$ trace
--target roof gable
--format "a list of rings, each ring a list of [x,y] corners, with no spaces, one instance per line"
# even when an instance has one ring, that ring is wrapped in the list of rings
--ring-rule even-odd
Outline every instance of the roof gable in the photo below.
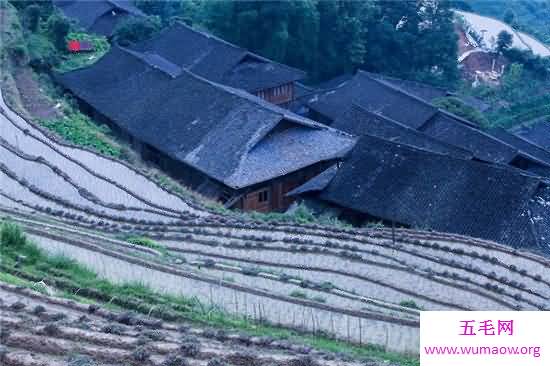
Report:
[[[471,159],[472,155],[471,152],[443,142],[391,119],[367,110],[357,105],[354,105],[332,124],[332,127],[357,136],[369,135],[390,141],[407,145],[420,149],[453,156],[458,158]]]
[[[460,122],[452,115],[441,111],[437,113],[420,128],[420,131],[439,140],[466,150],[472,152],[477,159],[489,162],[496,163],[506,164],[512,161],[518,155],[518,150],[502,141],[480,130]]]
[[[519,136],[517,136],[501,128],[490,130],[490,134],[511,145],[518,149],[527,155],[532,157],[537,160],[546,164],[550,164],[550,152],[530,142]]]
[[[512,129],[511,132],[516,135],[546,150],[550,151],[550,116],[546,116],[525,123]]]
[[[421,125],[438,111],[436,107],[429,104],[421,99],[389,85],[383,81],[372,78],[368,73],[362,71],[358,71],[353,78],[334,89],[322,92],[317,96],[309,100],[308,106],[312,109],[328,117],[333,120],[337,119],[341,114],[350,108],[352,104],[357,104],[367,109],[386,116],[413,128],[417,128]]]

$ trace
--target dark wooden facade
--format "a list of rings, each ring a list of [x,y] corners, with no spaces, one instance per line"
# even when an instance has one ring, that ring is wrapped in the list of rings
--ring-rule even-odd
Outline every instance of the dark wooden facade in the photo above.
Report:
[[[333,162],[321,162],[291,173],[247,189],[241,192],[242,196],[232,207],[246,211],[250,211],[267,212],[276,211],[283,212],[296,200],[291,197],[286,197],[287,193],[317,175],[330,166]]]
[[[294,100],[294,83],[292,82],[275,87],[261,90],[254,93],[257,96],[274,104],[280,105],[284,105],[289,103]]]

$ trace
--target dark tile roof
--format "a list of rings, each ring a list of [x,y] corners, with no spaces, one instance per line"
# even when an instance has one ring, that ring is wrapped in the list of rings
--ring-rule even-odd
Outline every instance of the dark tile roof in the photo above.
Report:
[[[372,77],[366,72],[358,71],[353,78],[333,89],[322,91],[308,100],[308,107],[316,112],[333,120],[337,119],[340,115],[346,111],[355,103],[367,109],[391,118],[414,128],[418,128],[438,111],[436,107],[426,102],[420,98],[407,93],[400,89],[393,87],[384,81],[378,80]]]
[[[292,190],[285,195],[290,196],[296,196],[304,193],[313,192],[317,192],[321,191],[327,187],[334,178],[338,172],[338,168],[337,164],[335,164],[325,170],[302,185]]]
[[[537,145],[542,148],[550,151],[550,116],[545,116],[525,123],[510,130],[510,132],[527,140],[532,143]]]
[[[69,72],[58,76],[60,83],[137,139],[147,143],[169,156],[195,168],[220,182],[234,188],[241,188],[280,176],[318,162],[341,157],[353,146],[355,140],[348,135],[282,109],[243,91],[213,83],[185,70],[175,74],[171,62],[150,55],[146,56],[115,46],[105,56],[90,67]]]
[[[73,0],[53,0],[53,4],[59,8],[65,16],[76,20],[78,24],[88,31],[108,36],[112,35],[114,29],[118,23],[129,15],[136,16],[144,16],[146,15],[142,12],[129,1],[99,0],[95,1]]]
[[[332,180],[318,196],[322,200],[385,220],[407,225],[478,237],[516,246],[533,246],[535,242],[527,207],[541,183],[539,179],[505,167],[461,159],[420,150],[368,136],[363,136]]]
[[[294,88],[295,98],[298,99],[309,96],[316,92],[316,88],[308,86],[298,81],[297,80],[294,84]]]
[[[334,121],[347,111],[355,104],[368,111],[420,131],[442,142],[472,153],[475,158],[488,162],[508,164],[517,156],[519,150],[480,130],[476,124],[440,109],[420,98],[390,83],[395,81],[388,82],[386,77],[359,71],[352,79],[337,88],[319,93],[309,99],[308,106],[315,111],[323,116],[327,116]]]
[[[410,80],[406,80],[375,73],[367,73],[366,74],[375,79],[386,82],[391,85],[400,89],[410,94],[420,98],[428,102],[430,102],[435,99],[447,96],[451,94],[448,90],[438,87],[423,83]]]
[[[354,74],[349,73],[345,73],[345,74],[340,75],[331,79],[324,81],[313,86],[313,88],[319,91],[334,89],[339,87],[350,80],[354,77]]]
[[[476,128],[466,125],[458,120],[452,115],[443,111],[439,111],[419,129],[421,131],[439,140],[466,150],[472,152],[477,159],[494,163],[508,164],[517,156],[518,150],[502,141]]]
[[[135,51],[155,53],[175,64],[209,80],[218,83],[242,89],[252,92],[277,86],[305,78],[305,73],[301,71],[275,62],[250,52],[207,33],[198,31],[182,23],[176,23],[151,39],[132,46]]]
[[[501,128],[497,128],[489,131],[490,134],[516,148],[521,151],[527,155],[531,156],[538,160],[547,164],[550,164],[550,151],[544,149],[538,146],[519,136],[513,134]]]
[[[420,149],[453,156],[459,158],[468,159],[472,159],[472,154],[468,151],[444,142],[438,140],[430,136],[383,116],[367,110],[357,105],[354,105],[335,121],[331,126],[339,130],[358,136],[368,135],[418,148]]]

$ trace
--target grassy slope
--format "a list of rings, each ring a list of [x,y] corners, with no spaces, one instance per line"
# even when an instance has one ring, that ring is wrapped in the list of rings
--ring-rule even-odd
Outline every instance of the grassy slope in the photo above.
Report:
[[[0,281],[44,291],[34,280],[40,279],[59,290],[62,296],[85,302],[109,303],[120,309],[126,309],[171,320],[186,320],[202,325],[231,330],[242,331],[251,335],[258,335],[290,340],[309,345],[316,348],[336,352],[341,352],[357,358],[374,358],[387,360],[405,366],[419,366],[418,359],[387,353],[378,347],[363,346],[361,347],[319,336],[307,335],[265,324],[253,323],[247,319],[228,315],[219,310],[206,307],[197,300],[157,293],[145,286],[135,283],[117,285],[99,278],[96,274],[73,261],[64,257],[47,255],[30,242],[16,225],[4,221],[0,230],[0,250],[2,254],[2,262],[0,266]]]

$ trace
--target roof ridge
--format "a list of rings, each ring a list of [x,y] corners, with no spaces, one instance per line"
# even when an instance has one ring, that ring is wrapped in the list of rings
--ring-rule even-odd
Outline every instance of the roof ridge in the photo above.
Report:
[[[173,78],[175,78],[180,75],[184,68],[181,67],[173,63],[162,56],[156,53],[151,52],[147,51],[143,51],[143,52],[131,50],[121,46],[117,46],[122,50],[128,53],[137,58],[141,61],[144,62],[151,67],[159,70],[163,72]],[[146,55],[149,55],[158,58],[163,62],[164,62],[171,68],[174,70],[169,70],[161,65],[152,63],[152,60],[147,59]]]
[[[186,68],[180,68],[182,71],[203,83],[211,85],[226,92],[255,104],[259,107],[263,109],[280,115],[281,117],[303,125],[309,127],[320,129],[329,129],[329,127],[320,123],[301,116],[268,102],[261,98],[242,90],[214,82],[195,73]],[[139,56],[145,52],[134,51],[116,44],[112,49],[118,49],[129,54],[150,66],[151,67],[165,72],[165,71],[151,64],[141,57]],[[157,56],[172,64],[172,63],[156,53],[147,52],[150,54]],[[172,78],[176,79],[179,75]]]
[[[365,112],[395,124],[411,132],[421,134],[425,138],[429,140],[448,147],[451,148],[462,151],[472,156],[472,152],[468,150],[458,146],[453,145],[449,143],[438,139],[423,132],[419,130],[406,125],[389,117],[372,110],[370,110],[354,102],[352,104],[352,108],[357,108]]]
[[[394,120],[390,118],[365,108],[357,104],[353,104],[351,108],[355,107],[361,110],[374,116],[379,117],[387,121],[394,123],[399,126],[404,128],[409,131],[423,135],[427,139],[445,146],[471,154],[469,151],[460,147],[452,145],[444,141],[439,140],[433,137],[413,128]],[[420,151],[433,154],[449,156],[455,159],[470,160],[468,159],[461,158],[451,155],[429,150],[422,148],[403,142],[398,142],[390,140],[374,135],[368,134],[364,134],[370,137],[375,138],[384,141],[397,145],[401,145],[416,151]],[[363,136],[359,136],[359,140],[360,138]]]
[[[194,28],[180,21],[176,21],[172,26],[167,29],[174,27],[175,26],[179,26],[198,34],[204,37],[218,41],[226,45],[236,49],[241,50],[246,53],[246,52],[250,52],[248,50],[244,48],[223,39],[217,36],[212,33]]]
[[[368,78],[373,81],[383,85],[388,88],[396,91],[401,93],[410,98],[420,102],[421,103],[427,106],[429,106],[437,110],[440,109],[428,102],[419,97],[416,96],[406,91],[401,88],[386,81],[377,79],[369,75],[369,72],[359,69],[357,72],[356,76],[361,75]]]
[[[173,24],[179,26],[180,26],[198,34],[209,39],[213,39],[233,48],[241,51],[244,53],[238,62],[240,62],[247,56],[252,56],[266,62],[279,65],[291,70],[299,71],[304,74],[306,74],[304,71],[276,61],[253,52],[245,48],[225,40],[207,31],[196,29],[182,22],[178,21]]]
[[[398,86],[392,84],[384,80],[376,79],[375,77],[371,76],[369,72],[362,70],[358,70],[358,72],[372,80],[381,84],[391,89],[401,93],[406,96],[420,102],[424,105],[434,108],[437,111],[423,124],[425,124],[435,116],[439,112],[450,116],[458,120],[471,127],[477,127],[474,123],[466,119],[440,108],[425,100],[405,90]],[[482,132],[481,130],[478,131]]]
[[[447,92],[447,93],[451,93],[451,91],[450,91],[445,88],[439,86],[435,86],[427,83],[421,82],[415,80],[403,79],[379,73],[375,73],[364,70],[360,70],[364,73],[366,73],[370,76],[376,78],[376,75],[380,75],[380,77],[390,79],[397,81],[400,81],[414,84],[419,86],[432,88]]]

